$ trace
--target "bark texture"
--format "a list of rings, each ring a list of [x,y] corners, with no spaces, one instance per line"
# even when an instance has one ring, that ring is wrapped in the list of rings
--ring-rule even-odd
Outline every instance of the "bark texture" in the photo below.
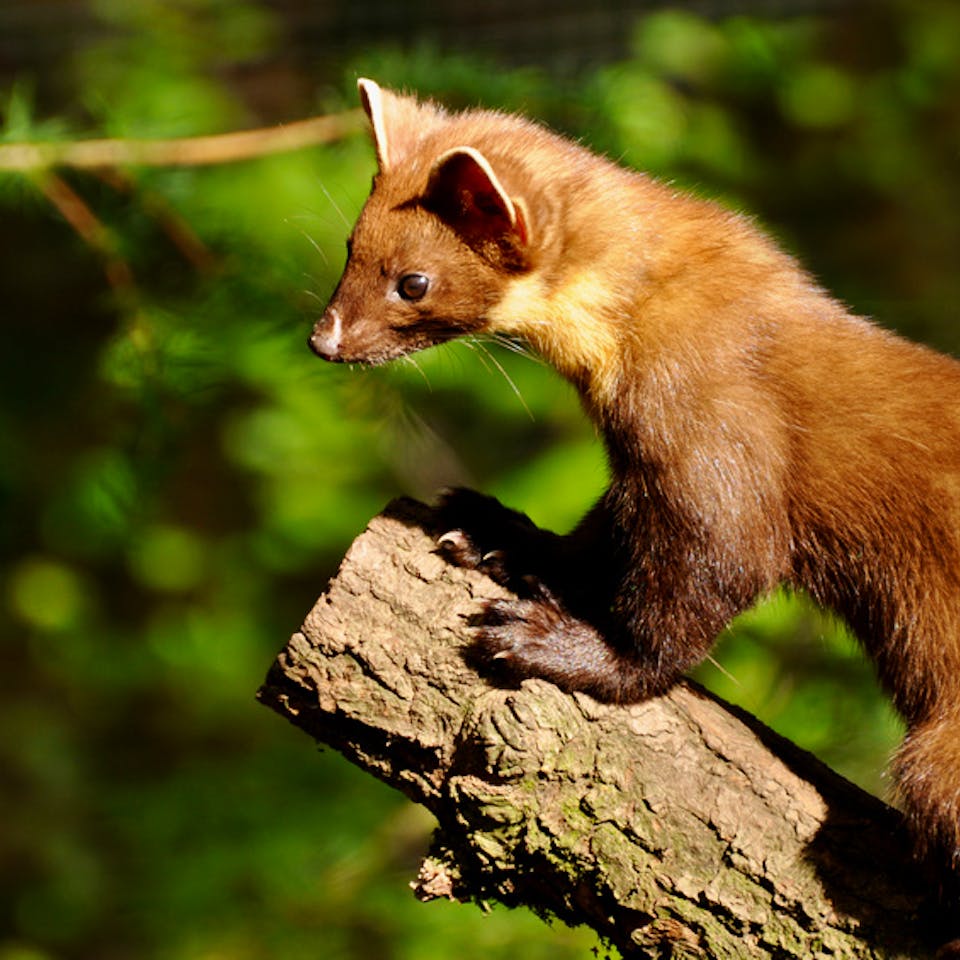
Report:
[[[432,511],[412,500],[394,501],[354,543],[335,578],[275,662],[258,696],[281,715],[434,812],[440,827],[414,887],[421,898],[496,899],[593,927],[626,956],[734,958],[921,958],[933,955],[925,934],[930,891],[912,864],[909,843],[900,816],[752,718],[688,683],[663,697],[630,707],[608,706],[535,680],[510,691],[493,687],[463,662],[472,616],[506,591],[476,571],[452,567],[435,552]]]

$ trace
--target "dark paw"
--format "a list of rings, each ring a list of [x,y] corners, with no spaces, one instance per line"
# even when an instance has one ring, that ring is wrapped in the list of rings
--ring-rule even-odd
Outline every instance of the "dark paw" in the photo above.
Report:
[[[453,488],[442,493],[437,504],[436,513],[438,525],[441,530],[464,529],[477,538],[493,541],[538,533],[539,528],[524,514],[504,506],[494,498],[466,488]]]
[[[525,678],[543,676],[550,672],[549,666],[556,632],[562,621],[562,613],[551,598],[538,600],[525,599],[492,601],[472,622],[475,629],[474,639],[468,651],[468,660],[477,670],[501,682],[516,683]]]
[[[519,594],[530,595],[529,583],[537,578],[532,576],[533,568],[544,561],[540,553],[554,535],[539,530],[526,515],[505,507],[493,498],[465,489],[456,489],[443,495],[437,509],[437,551],[452,563],[481,571],[497,582]]]
[[[468,661],[480,672],[501,683],[516,685],[523,679],[536,677],[549,680],[566,690],[598,691],[609,684],[618,671],[617,657],[592,626],[571,616],[542,584],[536,584],[532,598],[491,601],[474,622],[475,636],[467,655]]]
[[[504,550],[485,550],[465,530],[457,528],[444,532],[437,540],[437,551],[450,562],[458,566],[479,570],[498,583],[517,592],[517,577],[511,574]]]

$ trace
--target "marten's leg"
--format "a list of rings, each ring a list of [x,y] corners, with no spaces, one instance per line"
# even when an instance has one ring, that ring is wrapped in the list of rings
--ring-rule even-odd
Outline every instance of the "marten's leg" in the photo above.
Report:
[[[570,536],[561,538],[540,531],[521,515],[513,515],[488,498],[458,490],[441,506],[441,523],[455,527],[439,538],[442,551],[454,562],[483,569],[519,594],[518,599],[491,603],[478,619],[471,659],[478,668],[502,681],[515,682],[528,677],[547,678],[567,690],[582,690],[606,701],[631,702],[664,692],[682,673],[705,657],[720,631],[762,591],[776,584],[767,571],[751,569],[749,559],[727,556],[707,538],[669,519],[670,535],[662,529],[666,522],[654,512],[646,516],[639,528],[627,529],[601,502]],[[494,546],[502,536],[506,547]]]

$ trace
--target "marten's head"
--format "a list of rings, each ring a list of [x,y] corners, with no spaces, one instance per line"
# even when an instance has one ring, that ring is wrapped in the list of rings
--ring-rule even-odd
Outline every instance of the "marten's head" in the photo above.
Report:
[[[371,124],[379,167],[370,196],[348,242],[348,260],[342,277],[322,317],[316,322],[308,345],[324,360],[378,364],[465,335],[493,330],[490,314],[503,299],[509,284],[530,268],[528,217],[523,200],[511,197],[483,151],[458,141],[466,132],[465,125],[438,107],[387,91],[365,78],[358,83],[363,106]]]

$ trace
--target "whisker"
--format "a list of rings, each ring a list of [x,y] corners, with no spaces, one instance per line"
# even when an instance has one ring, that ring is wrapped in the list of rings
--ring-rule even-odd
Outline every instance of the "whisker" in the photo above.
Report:
[[[320,295],[313,291],[309,289],[303,289],[302,294],[314,300],[321,305],[325,305],[325,300]]]
[[[325,266],[330,267],[330,262],[328,256],[320,244],[303,228],[298,228],[303,237],[307,240],[319,255],[323,261]]]
[[[348,230],[351,228],[351,224],[340,207],[334,199],[324,183],[320,182],[321,189],[329,202],[342,221],[344,225]]]
[[[432,384],[425,372],[413,356],[407,355],[400,358],[406,363],[412,366],[419,374],[422,377],[431,393],[433,392]]]
[[[743,688],[741,682],[716,659],[712,655],[708,654],[705,659],[709,662],[739,689]]]
[[[480,350],[479,340],[474,337],[457,340],[455,343],[461,344],[472,351],[487,372],[491,372],[492,368],[487,361],[488,354],[484,351]]]
[[[516,354],[527,358],[539,364],[544,365],[545,361],[525,343],[512,338],[504,334],[494,333],[491,338],[493,343],[494,342]]]
[[[499,361],[483,342],[475,339],[473,342],[476,346],[490,361],[496,368],[504,378],[516,396],[529,417],[533,422],[535,418],[530,408],[524,399],[520,390]]]

